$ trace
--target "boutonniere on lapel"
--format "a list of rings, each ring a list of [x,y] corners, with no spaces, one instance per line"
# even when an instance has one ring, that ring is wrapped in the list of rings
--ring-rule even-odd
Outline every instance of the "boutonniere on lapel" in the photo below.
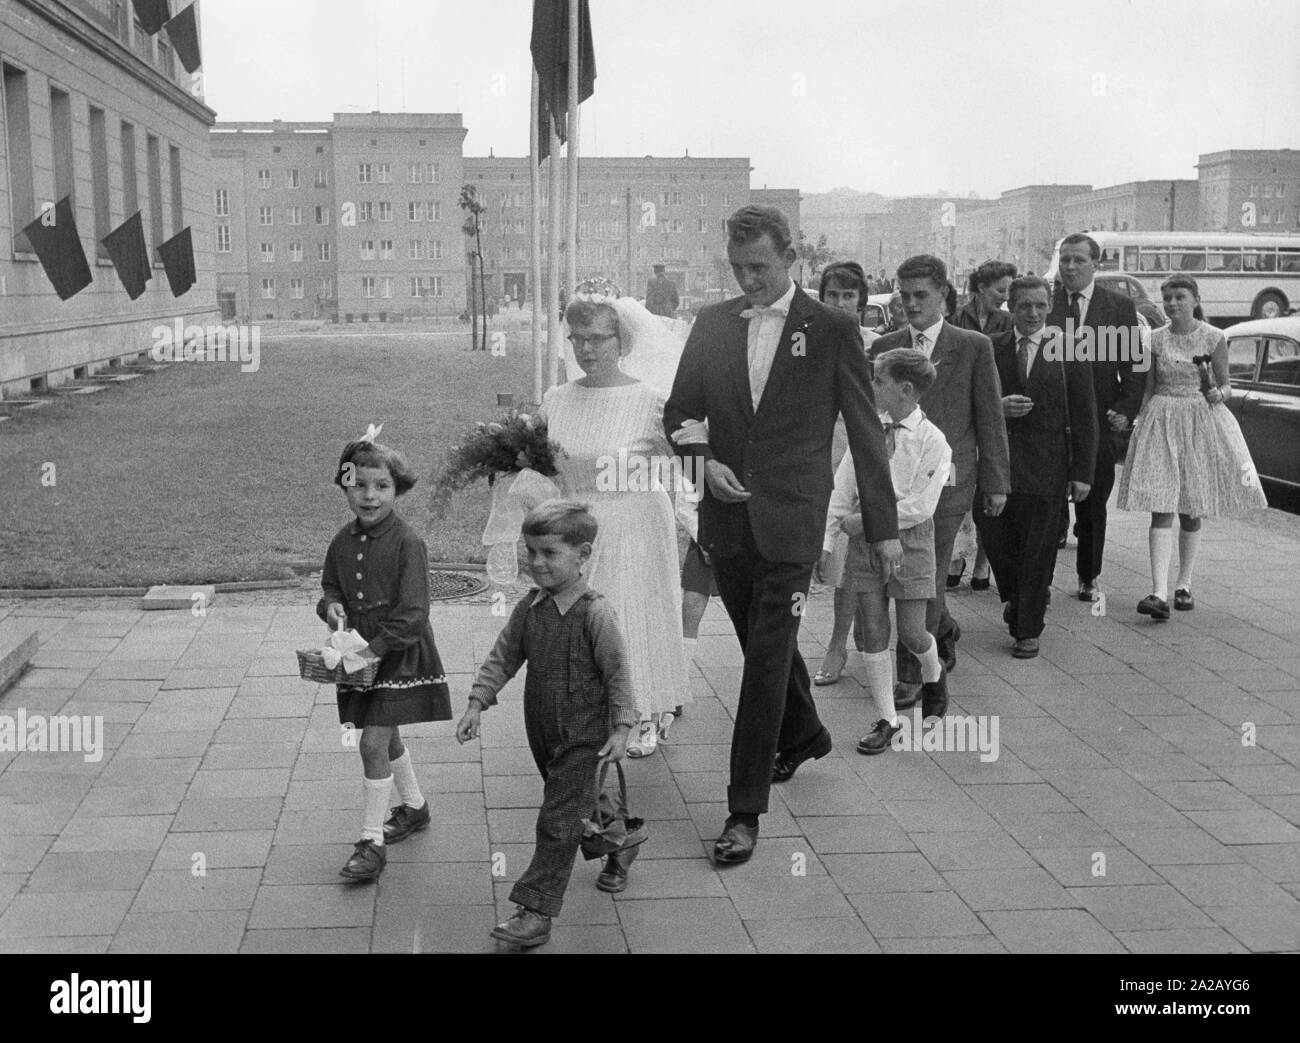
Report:
[[[791,353],[793,357],[806,357],[807,351],[807,335],[812,322],[812,316],[804,316],[791,333]]]

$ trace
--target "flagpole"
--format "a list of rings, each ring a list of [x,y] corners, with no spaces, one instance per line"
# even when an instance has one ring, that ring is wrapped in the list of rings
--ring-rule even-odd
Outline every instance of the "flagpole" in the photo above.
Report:
[[[540,140],[538,114],[539,92],[539,77],[534,67],[531,79],[530,142],[530,272],[531,322],[530,343],[534,363],[533,402],[540,403],[543,396],[546,369],[542,346],[542,309],[543,288],[541,258],[541,190],[538,154]]]
[[[569,292],[576,286],[579,171],[578,167],[579,145],[579,69],[581,61],[581,52],[579,36],[580,12],[580,0],[568,0],[568,80],[567,95],[568,107],[567,124],[568,194],[566,240],[567,244],[566,281]]]
[[[561,184],[563,169],[560,162],[560,143],[554,127],[554,116],[551,112],[547,120],[549,138],[548,175],[549,179],[548,192],[549,212],[547,216],[548,276],[544,305],[547,317],[548,388],[559,384],[559,363],[561,347],[560,302],[560,246],[563,234]]]

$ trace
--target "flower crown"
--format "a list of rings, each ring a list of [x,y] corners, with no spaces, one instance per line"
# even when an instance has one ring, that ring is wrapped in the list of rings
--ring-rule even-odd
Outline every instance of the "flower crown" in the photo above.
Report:
[[[619,287],[610,279],[603,277],[597,277],[584,280],[578,284],[574,291],[572,299],[576,301],[585,301],[599,303],[604,303],[618,298],[622,295]]]

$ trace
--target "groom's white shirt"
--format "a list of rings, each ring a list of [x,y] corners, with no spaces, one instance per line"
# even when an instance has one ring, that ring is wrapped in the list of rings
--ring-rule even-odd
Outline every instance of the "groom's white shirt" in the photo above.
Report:
[[[786,292],[764,312],[748,319],[748,367],[753,407],[757,410],[780,340],[795,290],[795,283],[791,280]]]

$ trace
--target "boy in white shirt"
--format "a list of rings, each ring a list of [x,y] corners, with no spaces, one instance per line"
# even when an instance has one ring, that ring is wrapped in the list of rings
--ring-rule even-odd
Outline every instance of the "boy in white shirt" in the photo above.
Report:
[[[852,459],[847,452],[836,473],[818,574],[819,579],[840,528],[851,536],[842,585],[856,594],[866,622],[865,649],[867,685],[879,718],[870,733],[858,742],[858,752],[870,755],[884,752],[899,727],[893,699],[892,658],[888,651],[890,632],[889,599],[895,599],[898,640],[921,661],[923,716],[944,716],[948,703],[945,673],[935,641],[925,628],[926,603],[935,594],[933,515],[951,466],[951,450],[942,432],[918,409],[919,398],[935,381],[935,369],[923,353],[907,347],[889,351],[876,358],[873,383],[876,405],[885,428],[898,513],[899,532],[904,552],[901,566],[893,575],[884,573],[865,543]]]

